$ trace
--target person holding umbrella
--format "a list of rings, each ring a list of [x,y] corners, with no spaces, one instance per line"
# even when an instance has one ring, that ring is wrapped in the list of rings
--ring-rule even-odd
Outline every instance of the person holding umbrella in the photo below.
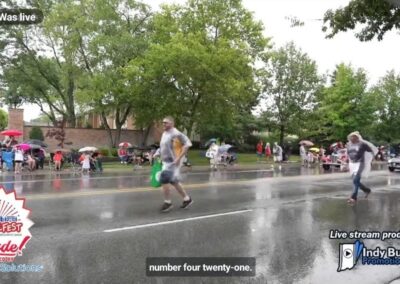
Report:
[[[18,144],[18,142],[15,138],[15,136],[9,136],[9,138],[7,142],[5,143],[7,148],[11,148]]]
[[[10,130],[5,130],[1,132],[0,133],[2,135],[6,136],[4,143],[5,144],[7,148],[11,149],[14,146],[18,144],[18,143],[15,138],[17,136],[22,136],[23,134],[21,131],[13,129],[8,129]]]
[[[211,146],[210,147],[207,151],[206,153],[206,157],[210,159],[210,166],[211,170],[217,170],[218,164],[218,155],[219,147],[215,142],[211,142]]]
[[[90,162],[93,161],[94,161],[89,152],[84,152],[82,164],[82,173],[89,173],[91,167]]]
[[[120,160],[121,164],[127,164],[128,156],[127,151],[125,147],[120,147],[118,150],[118,156]]]
[[[306,151],[304,143],[300,143],[299,154],[300,152],[301,161],[301,165],[304,166],[306,165],[304,164],[308,161],[307,156],[307,151]]]

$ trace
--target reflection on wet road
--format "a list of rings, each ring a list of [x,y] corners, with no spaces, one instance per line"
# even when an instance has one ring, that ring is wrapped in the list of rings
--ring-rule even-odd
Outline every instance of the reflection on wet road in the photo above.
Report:
[[[368,200],[361,198],[356,207],[349,207],[345,202],[351,190],[351,181],[346,173],[323,173],[317,168],[304,168],[290,166],[274,169],[187,173],[185,179],[190,194],[195,202],[189,210],[180,210],[178,204],[180,200],[174,195],[175,209],[169,214],[161,214],[157,211],[162,201],[161,191],[147,189],[148,177],[146,173],[95,176],[85,177],[67,175],[10,177],[5,174],[2,178],[3,186],[16,189],[20,193],[28,196],[27,204],[32,210],[32,220],[36,223],[31,230],[33,237],[22,257],[17,258],[17,263],[43,264],[45,268],[43,273],[1,274],[1,283],[332,283],[387,283],[400,275],[398,266],[367,266],[359,265],[351,271],[337,273],[339,240],[328,239],[330,229],[349,230],[399,230],[400,173],[391,173],[382,170],[373,172],[367,183],[375,190]],[[257,258],[257,276],[252,278],[146,278],[145,273],[145,259],[149,256],[253,256]],[[365,239],[366,246],[400,246],[399,242],[391,240],[384,242]],[[85,196],[75,195],[67,196],[61,194],[78,191],[90,192]],[[51,193],[55,197],[42,200],[33,197]],[[186,222],[172,223],[166,221],[190,219]],[[119,189],[131,189],[118,194]],[[237,211],[239,214],[223,214]],[[125,230],[112,230],[119,228],[129,228]],[[157,224],[149,227],[145,224]]]
[[[0,183],[5,189],[10,190],[15,189],[18,194],[26,195],[42,193],[61,192],[70,192],[90,189],[97,190],[115,188],[115,189],[141,187],[145,187],[149,185],[149,174],[145,171],[137,171],[131,174],[126,172],[120,173],[111,173],[84,175],[77,173],[62,172],[42,173],[38,172],[33,175],[15,175],[11,173],[3,172],[0,176]],[[265,167],[258,170],[246,169],[225,169],[217,172],[201,171],[192,172],[187,170],[182,172],[182,177],[186,183],[214,182],[238,180],[246,180],[262,178],[307,175],[328,175],[340,171],[325,171],[319,167],[306,168],[297,166],[286,166]],[[386,166],[381,164],[374,166],[375,170],[380,170]]]

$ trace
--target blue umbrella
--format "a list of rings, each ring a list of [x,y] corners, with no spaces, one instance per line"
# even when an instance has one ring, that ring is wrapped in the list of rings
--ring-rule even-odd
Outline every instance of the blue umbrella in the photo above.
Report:
[[[220,146],[218,151],[220,152],[218,153],[224,153],[229,151],[229,148],[230,150],[233,146],[229,144],[225,144],[225,145]]]

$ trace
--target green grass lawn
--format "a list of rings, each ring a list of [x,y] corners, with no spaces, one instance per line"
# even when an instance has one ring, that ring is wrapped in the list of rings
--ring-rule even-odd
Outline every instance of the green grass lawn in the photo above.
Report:
[[[203,150],[189,150],[189,160],[193,166],[204,166],[209,165],[209,160],[200,154],[205,152]],[[241,164],[249,165],[253,164],[257,164],[258,159],[255,153],[238,153],[238,163]],[[133,166],[131,165],[120,164],[120,162],[105,162],[102,166],[106,169],[132,169]],[[299,156],[292,155],[289,161],[296,162],[300,161]],[[264,157],[261,161],[267,161]],[[268,161],[272,163],[272,160]]]
[[[189,158],[190,162],[194,165],[209,165],[209,160],[200,154],[205,151],[203,151],[197,150],[190,150],[189,153]],[[238,153],[237,155],[239,164],[255,164],[259,161],[258,160],[256,153]],[[289,160],[292,161],[300,161],[300,160],[299,156],[293,156],[295,155],[291,156]],[[265,157],[265,155],[261,161],[267,161]],[[272,160],[268,161],[272,163]]]

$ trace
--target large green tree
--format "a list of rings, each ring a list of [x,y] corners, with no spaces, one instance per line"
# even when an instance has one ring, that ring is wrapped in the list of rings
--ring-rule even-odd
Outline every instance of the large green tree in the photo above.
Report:
[[[6,25],[0,26],[0,62],[5,75],[1,77],[2,85],[7,91],[8,97],[21,98],[25,101],[36,104],[44,111],[46,105],[50,109],[47,113],[52,121],[55,122],[54,116],[60,117],[74,127],[78,110],[75,100],[77,87],[77,80],[81,74],[79,66],[83,63],[81,49],[82,38],[80,31],[85,28],[79,18],[79,7],[70,4],[77,1],[69,0],[65,1],[49,0],[33,0],[28,3],[30,7],[41,9],[45,16],[43,22],[37,25]],[[12,8],[22,4],[15,1],[9,1],[8,6]]]
[[[367,90],[368,82],[365,71],[362,69],[355,70],[350,65],[340,64],[336,68],[331,77],[330,85],[326,87],[319,98],[319,106],[318,110],[319,118],[319,130],[323,132],[326,136],[326,140],[331,141],[335,141],[340,140],[345,141],[347,136],[350,132],[357,131],[370,138],[372,134],[372,126],[375,119],[374,115],[376,108],[375,97]]]
[[[122,128],[129,116],[137,117],[142,110],[135,104],[139,100],[144,100],[147,94],[142,92],[136,83],[131,85],[123,73],[124,68],[131,61],[141,57],[148,47],[151,19],[152,13],[148,6],[140,2],[132,0],[88,0],[80,2],[84,9],[80,14],[84,22],[85,30],[81,32],[85,40],[82,44],[82,51],[84,62],[84,74],[78,82],[78,102],[89,110],[100,114],[104,128],[108,130],[110,145],[115,147],[119,142]],[[108,117],[113,117],[115,124],[116,132],[112,131]],[[152,125],[152,121],[148,121],[147,128]]]
[[[134,59],[126,69],[126,76],[135,87],[141,81],[141,89],[147,93],[146,101],[137,102],[148,112],[143,112],[142,120],[160,117],[167,114],[175,116],[177,120],[177,124],[185,129],[189,135],[196,129],[202,129],[212,121],[216,123],[223,121],[229,125],[234,121],[235,114],[244,109],[248,110],[257,103],[258,86],[256,80],[254,64],[260,54],[266,49],[268,40],[262,35],[263,27],[260,22],[255,21],[251,13],[244,8],[240,0],[210,0],[200,1],[190,0],[184,5],[164,5],[159,13],[154,16],[152,43],[144,58]]]
[[[0,109],[0,130],[4,130],[7,127],[8,123],[8,113],[6,112],[2,109]]]
[[[321,79],[318,74],[316,63],[300,50],[296,48],[292,42],[271,53],[270,58],[266,61],[264,85],[264,97],[267,105],[267,109],[263,116],[269,118],[273,124],[274,128],[280,133],[280,142],[282,145],[286,133],[296,134],[300,134],[301,128],[305,126],[305,119],[312,110],[315,103],[315,96],[320,88]]]
[[[368,41],[376,37],[378,40],[382,40],[385,34],[392,29],[400,29],[400,2],[396,0],[351,0],[347,6],[334,10],[329,10],[325,13],[323,30],[327,32],[327,37],[332,37],[341,32],[357,29],[356,37],[363,41]]]
[[[400,142],[400,75],[395,73],[394,71],[390,71],[372,88],[371,92],[374,99],[374,104],[376,108],[375,114],[376,118],[374,122],[374,137],[377,142]]]
[[[84,0],[80,1],[32,0],[30,5],[43,9],[45,16],[44,22],[36,26],[12,26],[2,27],[3,34],[1,35],[3,51],[1,59],[3,64],[4,74],[1,79],[6,96],[5,101],[15,101],[20,100],[38,105],[56,126],[60,117],[74,127],[78,116],[89,112],[95,112],[101,115],[103,126],[108,130],[111,147],[118,143],[122,127],[129,116],[135,113],[132,97],[139,95],[136,86],[129,88],[121,73],[124,66],[142,54],[147,48],[151,12],[148,6],[136,0]],[[112,131],[108,117],[113,117],[117,131]],[[10,53],[10,48],[16,52]]]

